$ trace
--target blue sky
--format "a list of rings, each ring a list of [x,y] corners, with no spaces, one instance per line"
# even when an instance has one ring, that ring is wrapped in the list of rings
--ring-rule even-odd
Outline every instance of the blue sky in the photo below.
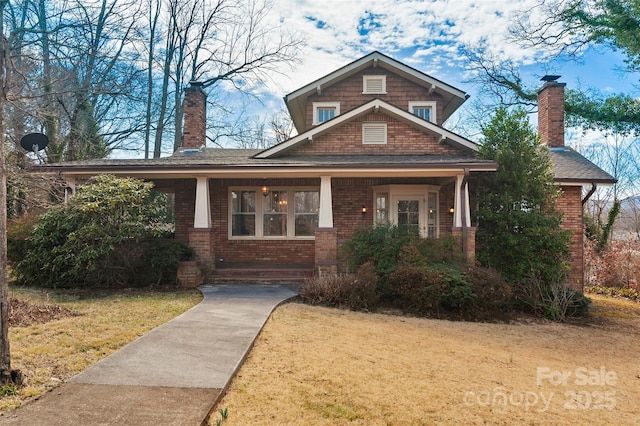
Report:
[[[284,76],[274,76],[273,81],[264,87],[261,96],[268,105],[281,104],[282,96],[374,50],[378,50],[428,74],[455,86],[474,97],[477,88],[467,82],[470,76],[460,52],[462,46],[484,43],[494,55],[513,61],[521,67],[522,76],[535,86],[541,76],[549,73],[561,75],[568,88],[595,88],[605,93],[636,93],[637,76],[624,75],[615,69],[624,64],[622,55],[610,49],[603,48],[586,52],[582,61],[542,63],[538,60],[544,52],[533,49],[526,49],[509,42],[508,28],[514,15],[537,4],[539,0],[348,0],[326,0],[322,1],[298,0],[275,0],[271,18],[307,38],[307,46],[302,50],[301,63]]]

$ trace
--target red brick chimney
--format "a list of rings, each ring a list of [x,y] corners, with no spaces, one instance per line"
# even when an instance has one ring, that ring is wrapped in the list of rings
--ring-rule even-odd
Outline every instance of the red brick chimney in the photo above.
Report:
[[[538,130],[541,142],[551,148],[565,146],[564,137],[564,91],[565,83],[558,83],[556,80],[561,77],[548,75],[541,79],[545,82],[543,86],[538,92]]]
[[[206,144],[206,100],[207,96],[202,87],[202,83],[198,82],[191,82],[189,87],[184,89],[183,116],[184,123],[183,128],[183,141],[182,145],[184,149],[199,149],[202,145]]]

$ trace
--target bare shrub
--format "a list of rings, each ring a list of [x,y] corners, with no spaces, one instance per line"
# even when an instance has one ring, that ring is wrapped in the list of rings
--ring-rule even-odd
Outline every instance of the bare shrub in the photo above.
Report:
[[[355,310],[368,310],[374,307],[378,301],[378,297],[376,293],[377,276],[375,272],[375,268],[370,264],[366,263],[359,268],[357,274],[326,275],[305,280],[300,292],[300,296],[305,303],[344,308]]]
[[[624,241],[613,241],[606,250],[597,253],[595,241],[587,241],[585,244],[585,285],[590,286],[619,287],[640,289],[640,252],[639,241],[626,240]]]

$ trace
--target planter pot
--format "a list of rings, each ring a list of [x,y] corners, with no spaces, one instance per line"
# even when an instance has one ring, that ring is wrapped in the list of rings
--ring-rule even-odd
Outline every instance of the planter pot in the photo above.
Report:
[[[202,274],[201,265],[199,261],[182,261],[178,263],[177,277],[178,283],[180,287],[185,288],[195,288],[203,283],[203,278]]]

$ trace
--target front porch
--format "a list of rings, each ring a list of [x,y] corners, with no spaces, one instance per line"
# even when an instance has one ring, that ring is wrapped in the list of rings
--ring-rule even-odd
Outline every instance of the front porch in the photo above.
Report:
[[[322,176],[315,178],[292,179],[271,177],[267,179],[218,179],[205,177],[194,179],[176,180],[173,185],[177,223],[176,238],[181,239],[195,249],[206,282],[218,283],[247,282],[282,282],[301,283],[306,277],[347,272],[339,248],[357,229],[365,229],[378,223],[388,222],[416,227],[424,237],[435,238],[453,235],[459,237],[461,254],[471,261],[475,255],[475,228],[471,226],[468,180],[462,175],[452,177],[400,178],[361,178]],[[299,214],[296,205],[302,198],[297,196],[304,191],[304,214]],[[169,191],[166,183],[159,188]],[[243,196],[242,204],[237,200]]]

